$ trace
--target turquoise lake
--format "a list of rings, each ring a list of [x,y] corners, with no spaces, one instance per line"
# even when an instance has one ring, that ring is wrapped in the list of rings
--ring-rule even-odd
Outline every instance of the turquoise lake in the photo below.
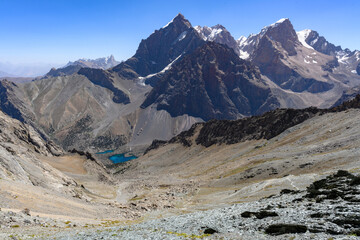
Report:
[[[138,158],[135,156],[131,156],[127,157],[126,158],[124,154],[116,154],[109,157],[109,159],[114,163],[120,163],[132,160]]]

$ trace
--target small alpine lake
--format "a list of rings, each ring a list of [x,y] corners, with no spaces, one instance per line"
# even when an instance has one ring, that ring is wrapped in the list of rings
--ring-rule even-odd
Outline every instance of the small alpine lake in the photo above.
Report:
[[[113,162],[114,164],[119,163],[125,162],[138,158],[137,156],[132,155],[128,152],[126,152],[118,154],[114,154],[110,155],[110,154],[115,152],[115,150],[106,150],[102,152],[98,152],[94,154],[100,155],[104,155],[104,156],[100,158],[107,158]],[[127,156],[124,155],[126,154]]]
[[[114,164],[116,163],[120,163],[125,162],[138,158],[138,157],[130,155],[131,156],[126,157],[125,154],[116,154],[109,157],[109,158]]]

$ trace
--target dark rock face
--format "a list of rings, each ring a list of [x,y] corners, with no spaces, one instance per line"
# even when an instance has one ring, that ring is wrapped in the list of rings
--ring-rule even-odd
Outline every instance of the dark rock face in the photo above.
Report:
[[[220,121],[214,120],[204,123],[196,140],[196,143],[208,147],[214,144],[224,143],[227,144],[232,144],[247,140],[256,139],[270,139],[281,133],[285,130],[306,120],[312,117],[321,110],[314,108],[308,108],[299,110],[291,109],[279,109],[265,113],[261,116],[256,116],[234,121],[224,120]]]
[[[126,104],[130,103],[130,99],[129,96],[119,89],[114,86],[114,82],[110,73],[101,69],[81,68],[78,72],[78,74],[83,75],[88,78],[91,82],[95,84],[106,88],[112,91],[114,95],[112,100],[116,103],[121,103]]]
[[[355,108],[360,108],[360,94],[357,94],[353,99],[343,102],[342,104],[337,106],[330,109],[328,110],[331,112],[335,112],[344,111],[348,109]]]
[[[84,156],[88,159],[92,161],[96,161],[96,160],[92,155],[92,154],[88,152],[80,151],[74,148],[74,149],[68,151],[68,152],[73,153],[79,154],[80,156]]]
[[[161,146],[162,146],[168,142],[164,140],[160,140],[156,139],[154,140],[153,140],[152,144],[145,150],[144,155],[150,151],[154,149],[156,149],[160,147]]]
[[[359,63],[356,69],[358,75],[360,75],[360,63]]]
[[[82,67],[79,65],[72,65],[62,68],[57,68],[59,69],[52,68],[44,77],[44,78],[48,78],[61,76],[70,75],[78,72]]]
[[[249,218],[253,216],[254,216],[258,219],[261,219],[269,217],[275,217],[280,216],[275,212],[262,210],[258,212],[256,212],[246,211],[241,214],[241,216],[245,218]]]
[[[165,68],[169,64],[180,56],[195,50],[196,48],[204,43],[202,39],[187,19],[185,19],[183,15],[179,14],[167,26],[157,30],[146,39],[141,41],[136,53],[133,57],[113,68],[112,70],[116,72],[121,76],[127,78],[134,78],[138,76],[146,76],[150,74],[159,72]]]
[[[174,65],[148,95],[141,107],[145,108],[156,102],[158,110],[166,110],[173,116],[178,116],[186,114],[207,120],[215,118],[218,119],[235,119],[243,115],[249,115],[261,113],[277,106],[277,102],[273,99],[269,88],[262,82],[260,73],[257,68],[250,63],[241,59],[235,54],[233,50],[225,46],[213,42],[209,42],[204,45]]]
[[[0,109],[5,113],[13,118],[14,118],[22,122],[24,122],[24,119],[21,113],[13,104],[9,99],[8,96],[9,93],[8,90],[9,88],[10,92],[13,92],[11,88],[14,86],[15,86],[15,84],[6,80],[2,80],[4,81],[0,81]]]
[[[218,231],[212,228],[207,228],[204,230],[204,234],[213,234],[218,233]]]
[[[274,235],[279,235],[293,233],[304,233],[306,232],[308,228],[306,226],[297,224],[273,224],[266,228],[265,231],[267,234]]]
[[[341,51],[343,49],[339,46],[335,46],[334,44],[328,42],[324,37],[319,35],[316,31],[311,31],[308,36],[304,41],[316,50],[327,55],[330,55],[335,56],[337,51]]]
[[[310,232],[326,232],[333,235],[344,234],[350,234],[359,236],[360,230],[360,216],[358,211],[354,211],[350,208],[358,208],[360,203],[360,176],[356,176],[346,171],[340,170],[335,174],[331,175],[321,180],[315,182],[308,187],[306,191],[307,193],[304,197],[311,201],[316,201],[316,204],[310,208],[311,210],[316,209],[317,205],[326,204],[326,205],[337,204],[335,207],[336,211],[327,210],[329,212],[317,211],[309,216],[312,218],[320,218],[324,221],[330,222],[337,225],[338,229],[326,229],[321,225],[311,229]]]
[[[340,170],[335,174],[327,177],[327,178],[317,181],[310,185],[307,189],[308,194],[306,196],[307,198],[311,198],[316,200],[316,202],[321,202],[325,200],[341,198],[349,202],[360,202],[360,190],[358,187],[360,184],[360,177],[352,174],[346,171]],[[358,226],[360,229],[360,218],[358,221]]]

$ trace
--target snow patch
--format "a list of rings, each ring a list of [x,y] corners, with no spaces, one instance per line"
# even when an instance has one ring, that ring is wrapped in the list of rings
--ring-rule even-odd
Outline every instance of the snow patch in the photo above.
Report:
[[[244,59],[248,59],[249,57],[249,53],[245,51],[240,50],[240,58]]]
[[[276,24],[281,23],[289,19],[287,18],[283,18],[279,20],[274,24]]]
[[[356,70],[352,70],[351,73],[357,74],[357,71]]]
[[[359,61],[360,59],[360,51],[356,51],[355,57],[356,55],[356,61]]]
[[[216,38],[215,37],[223,31],[222,29],[212,29],[212,31],[208,38],[208,39],[212,40]]]
[[[237,41],[239,46],[243,46],[247,45],[246,40],[248,39],[244,36],[241,36]]]
[[[176,42],[183,40],[186,36],[187,35],[187,31],[185,31],[181,33],[175,41]]]
[[[310,29],[307,29],[297,32],[298,39],[302,44],[302,45],[306,47],[306,48],[313,49],[313,47],[312,47],[305,42],[307,41],[305,41],[307,37],[308,37],[311,32],[311,30]]]
[[[138,77],[139,82],[137,83],[143,86],[147,85],[145,84],[145,80],[155,76],[158,74],[163,73],[170,69],[173,64],[182,56],[182,54],[180,55],[174,60],[163,69],[160,72],[156,73],[150,74],[144,77]]]
[[[313,41],[311,41],[310,45],[314,45],[318,40],[320,38],[318,38],[314,39]]]
[[[338,52],[338,53],[337,57],[339,62],[345,64],[347,64],[347,59],[348,61],[349,57],[344,51],[342,52]]]

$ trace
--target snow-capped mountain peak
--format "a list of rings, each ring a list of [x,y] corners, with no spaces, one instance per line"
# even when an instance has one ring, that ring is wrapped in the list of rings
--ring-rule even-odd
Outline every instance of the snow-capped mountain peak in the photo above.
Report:
[[[272,26],[276,26],[276,24],[278,24],[282,23],[286,21],[289,21],[289,18],[283,18],[281,19],[276,22],[270,25]]]
[[[240,57],[244,59],[248,59],[257,47],[260,41],[264,36],[268,36],[271,39],[275,41],[281,42],[289,40],[296,42],[298,41],[295,30],[293,28],[292,24],[288,18],[282,18],[276,22],[265,27],[261,29],[261,31],[257,34],[250,34],[248,38],[242,37],[237,40],[240,54]],[[289,43],[283,43],[290,52],[294,54],[293,49],[289,48]]]
[[[216,25],[212,27],[203,26],[205,27],[198,26],[193,27],[205,41],[211,41],[222,44],[226,45],[231,48],[235,51],[235,53],[239,55],[238,43],[237,42],[230,33],[225,27],[219,24]]]
[[[262,37],[268,32],[268,30],[276,28],[280,26],[282,26],[286,24],[290,24],[291,26],[290,20],[287,18],[283,18],[274,23],[268,26],[266,26],[261,30],[259,34],[261,38]]]
[[[101,58],[93,59],[82,58],[73,62],[70,61],[69,63],[64,66],[64,68],[73,65],[79,65],[82,67],[96,68],[103,69],[107,69],[115,66],[119,64],[119,62],[115,60],[114,56],[113,55],[109,55],[111,56]]]
[[[185,23],[185,24],[188,28],[192,27],[190,22],[186,19],[185,18],[181,13],[178,13],[178,15],[174,17],[171,21],[161,28],[162,29],[164,29],[177,22],[181,22]]]

